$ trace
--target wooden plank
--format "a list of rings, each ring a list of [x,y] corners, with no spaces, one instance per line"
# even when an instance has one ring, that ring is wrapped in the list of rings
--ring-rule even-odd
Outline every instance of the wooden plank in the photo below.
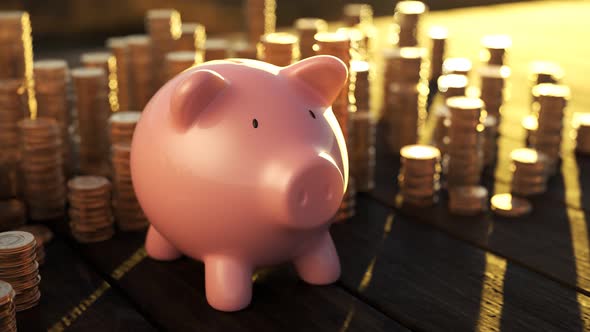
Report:
[[[126,274],[113,282],[119,287],[146,313],[164,330],[177,331],[250,331],[254,330],[271,331],[287,330],[294,331],[406,331],[401,325],[370,307],[336,286],[317,287],[308,285],[298,280],[291,268],[287,267],[267,270],[263,270],[255,281],[253,302],[249,308],[240,312],[229,314],[216,311],[207,304],[204,292],[204,270],[202,264],[185,258],[172,262],[159,262],[146,257]],[[132,256],[143,244],[144,234],[138,233],[117,234],[114,239],[101,243],[90,245],[82,245],[77,248],[104,273],[109,274],[128,257]]]
[[[400,212],[409,217],[432,225],[455,237],[508,258],[571,286],[576,287],[586,292],[590,291],[590,266],[587,255],[579,254],[574,241],[584,241],[583,233],[572,239],[572,228],[590,219],[589,213],[573,209],[569,209],[563,204],[543,196],[532,199],[534,207],[532,214],[518,219],[508,219],[496,217],[489,213],[470,218],[453,216],[448,211],[446,197],[443,196],[441,202],[430,208],[403,208]],[[388,206],[395,207],[394,201],[398,190],[396,177],[399,170],[399,157],[389,153],[381,135],[377,152],[376,189],[370,194]],[[493,182],[488,177],[486,186],[491,190],[493,189]]]
[[[156,331],[156,329],[119,294],[112,290],[109,285],[75,254],[69,246],[61,239],[57,238],[46,246],[46,263],[40,268],[42,297],[39,305],[33,308],[17,314],[17,325],[19,331],[37,331],[46,330],[59,331],[67,328],[68,331]]]
[[[587,297],[546,278],[496,256],[451,238],[427,225],[413,222],[366,198],[360,197],[358,213],[353,219],[333,227],[333,235],[343,263],[342,284],[353,293],[415,330],[434,331],[504,330],[527,331],[577,331],[582,329],[577,297]]]

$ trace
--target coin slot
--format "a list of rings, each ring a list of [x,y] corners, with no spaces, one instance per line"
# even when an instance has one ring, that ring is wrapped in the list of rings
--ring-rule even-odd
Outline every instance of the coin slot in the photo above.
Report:
[[[253,119],[252,124],[254,128],[258,128],[258,126],[259,124],[257,119]]]
[[[316,117],[315,113],[311,110],[309,110],[309,113],[313,119],[316,119]]]

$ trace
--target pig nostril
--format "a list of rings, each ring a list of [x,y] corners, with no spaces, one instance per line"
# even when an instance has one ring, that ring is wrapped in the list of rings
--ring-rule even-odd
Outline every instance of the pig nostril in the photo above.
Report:
[[[308,195],[306,191],[300,191],[298,195],[298,201],[300,206],[303,207],[307,205],[308,197]]]

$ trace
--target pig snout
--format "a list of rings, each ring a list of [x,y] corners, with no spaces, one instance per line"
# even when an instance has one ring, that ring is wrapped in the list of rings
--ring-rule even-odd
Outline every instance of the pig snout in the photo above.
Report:
[[[304,164],[293,171],[292,179],[288,184],[286,190],[287,218],[290,226],[297,228],[313,228],[327,223],[336,213],[341,203],[344,190],[344,182],[342,173],[330,157],[326,158],[318,157],[312,161]]]

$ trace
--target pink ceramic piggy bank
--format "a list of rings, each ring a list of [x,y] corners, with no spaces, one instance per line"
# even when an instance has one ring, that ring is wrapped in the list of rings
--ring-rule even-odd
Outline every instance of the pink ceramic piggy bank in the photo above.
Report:
[[[252,295],[252,275],[256,267],[292,261],[300,277],[308,283],[321,285],[331,283],[339,278],[340,270],[339,260],[329,232],[331,221],[341,203],[348,180],[348,157],[343,135],[330,106],[347,80],[347,69],[339,59],[328,56],[317,56],[283,68],[252,60],[235,60],[215,61],[194,67],[178,75],[159,90],[146,107],[134,134],[131,158],[132,179],[138,199],[151,223],[146,240],[146,250],[150,257],[161,260],[173,260],[184,254],[205,263],[206,299],[216,309],[227,311],[239,310],[249,305]]]

